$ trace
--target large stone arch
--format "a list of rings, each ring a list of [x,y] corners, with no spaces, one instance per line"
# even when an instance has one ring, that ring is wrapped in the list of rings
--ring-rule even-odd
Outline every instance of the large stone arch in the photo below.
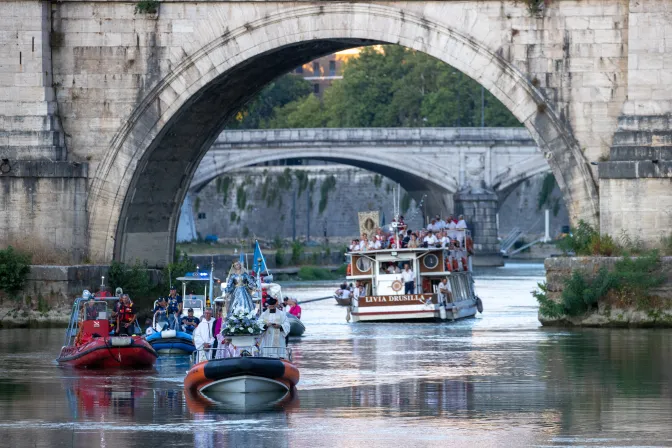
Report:
[[[562,190],[571,215],[596,223],[598,211],[596,187],[588,166],[572,133],[546,98],[522,73],[498,54],[498,48],[489,48],[472,34],[442,25],[431,18],[403,9],[380,5],[352,3],[322,3],[318,5],[293,6],[248,23],[236,29],[206,30],[215,37],[193,53],[176,55],[171,73],[159,81],[144,97],[112,140],[109,149],[96,171],[88,199],[89,219],[89,249],[92,260],[145,258],[152,264],[162,264],[172,256],[180,205],[196,166],[232,113],[275,77],[310,59],[345,48],[374,43],[393,43],[424,52],[446,62],[479,82],[504,104],[528,129],[546,156]]]

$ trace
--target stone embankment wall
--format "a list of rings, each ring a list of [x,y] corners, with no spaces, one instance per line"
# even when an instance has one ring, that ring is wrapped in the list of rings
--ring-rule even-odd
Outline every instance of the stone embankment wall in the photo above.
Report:
[[[598,309],[581,316],[552,319],[539,315],[540,322],[545,326],[625,327],[672,327],[672,257],[662,257],[661,261],[663,270],[667,278],[664,284],[652,291],[654,306],[624,305],[618,301],[609,299],[601,300],[598,304]],[[559,301],[563,290],[564,280],[570,277],[573,271],[581,271],[589,276],[596,274],[601,267],[611,267],[619,259],[615,257],[558,257],[545,259],[546,279],[549,299]]]
[[[296,237],[305,238],[309,216],[311,238],[324,242],[325,229],[330,242],[345,242],[358,234],[357,211],[379,210],[388,224],[393,216],[393,182],[372,172],[343,165],[298,167],[262,167],[245,169],[220,177],[206,186],[192,198],[192,211],[196,230],[201,237],[212,234],[228,241],[253,237],[270,240],[276,237],[291,238],[295,218]],[[544,235],[544,212],[538,209],[538,196],[543,187],[545,174],[540,174],[522,182],[505,197],[500,197],[499,218],[499,236],[505,236],[515,227],[521,228],[527,241]],[[551,208],[551,236],[558,235],[563,225],[570,224],[567,210],[557,187],[547,194],[547,207]],[[411,228],[419,228],[422,224],[424,210],[419,210],[417,203],[402,191],[402,212]],[[302,191],[296,173],[305,173],[307,187]],[[288,168],[291,184],[279,181]],[[319,204],[324,196],[325,209],[320,213]],[[294,217],[292,212],[295,190],[297,196]],[[308,203],[307,192],[310,192],[310,213],[306,212]]]
[[[108,265],[47,266],[39,265],[33,265],[27,277],[26,285],[17,299],[0,296],[0,328],[15,327],[56,326],[67,326],[74,298],[81,297],[82,292],[86,289],[95,293],[101,283],[101,277],[106,276],[106,284],[109,269]],[[157,283],[160,279],[160,271],[150,269],[150,278],[153,283]]]

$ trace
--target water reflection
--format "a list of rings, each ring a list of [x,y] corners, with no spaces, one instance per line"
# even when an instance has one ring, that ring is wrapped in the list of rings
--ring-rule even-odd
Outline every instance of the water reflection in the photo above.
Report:
[[[344,310],[327,301],[303,305],[306,335],[292,341],[295,362],[301,372],[298,394],[267,405],[244,403],[219,405],[184,394],[182,381],[189,366],[188,357],[160,357],[153,372],[81,372],[60,368],[52,361],[58,352],[63,330],[0,330],[0,437],[4,446],[151,446],[298,447],[457,446],[627,446],[672,444],[672,379],[667,360],[672,359],[672,332],[665,330],[549,330],[538,327],[535,303],[529,292],[540,279],[540,265],[489,271],[477,278],[477,287],[487,309],[476,319],[447,324],[346,324]],[[299,298],[320,297],[328,294],[332,287],[296,291]]]

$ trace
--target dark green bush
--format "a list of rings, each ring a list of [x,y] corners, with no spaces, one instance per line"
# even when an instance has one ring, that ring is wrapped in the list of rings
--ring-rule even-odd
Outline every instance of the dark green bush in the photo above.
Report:
[[[580,220],[577,227],[571,229],[570,235],[569,235],[558,242],[557,246],[566,254],[571,252],[577,255],[591,255],[591,242],[595,236],[599,237],[599,233],[589,224],[582,220]]]
[[[285,259],[284,261],[285,255],[284,251],[281,247],[276,250],[275,257],[276,267],[280,267],[284,265]]]
[[[13,296],[23,288],[28,274],[30,270],[31,259],[31,255],[15,250],[11,245],[8,248],[0,251],[0,291],[4,291],[7,294]]]
[[[553,302],[548,296],[548,291],[544,282],[538,285],[539,289],[532,292],[540,306],[540,314],[550,318],[556,318],[563,315],[572,316],[577,316],[597,307],[598,301],[607,297],[610,292],[627,292],[627,302],[622,305],[640,307],[640,305],[649,303],[651,289],[660,285],[665,281],[665,277],[660,270],[660,260],[658,251],[651,251],[646,254],[636,258],[625,256],[614,264],[612,269],[602,267],[593,278],[579,271],[574,271],[570,277],[565,279],[560,303]]]
[[[300,241],[296,240],[292,242],[291,251],[292,249],[291,258],[291,264],[296,266],[300,264],[301,262],[304,251],[304,246]]]
[[[156,0],[140,0],[135,7],[135,13],[148,14],[154,14],[158,12],[159,2]]]

